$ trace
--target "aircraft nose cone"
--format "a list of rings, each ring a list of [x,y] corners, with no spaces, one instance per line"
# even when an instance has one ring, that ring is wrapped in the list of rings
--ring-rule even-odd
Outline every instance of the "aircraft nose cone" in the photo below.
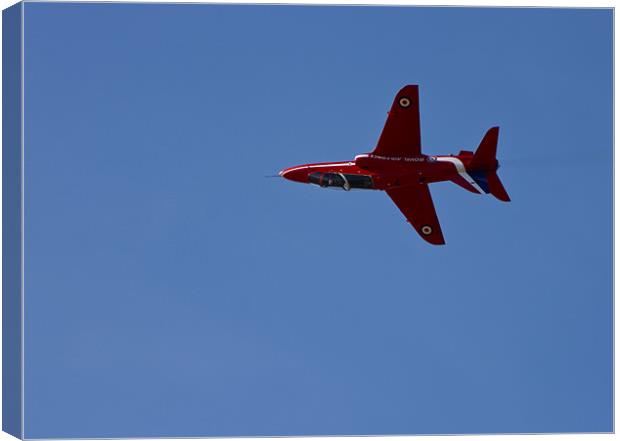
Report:
[[[291,168],[285,169],[279,172],[279,175],[286,179],[297,182],[306,183],[308,182],[308,174],[306,169],[302,167],[303,168],[297,167],[293,167]]]

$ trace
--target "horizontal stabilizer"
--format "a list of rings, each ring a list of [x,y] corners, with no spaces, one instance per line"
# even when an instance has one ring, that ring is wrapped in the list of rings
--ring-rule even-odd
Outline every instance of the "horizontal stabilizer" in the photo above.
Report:
[[[487,180],[489,188],[490,193],[498,199],[505,202],[509,202],[510,198],[507,193],[497,174],[494,172],[489,172],[487,175]]]

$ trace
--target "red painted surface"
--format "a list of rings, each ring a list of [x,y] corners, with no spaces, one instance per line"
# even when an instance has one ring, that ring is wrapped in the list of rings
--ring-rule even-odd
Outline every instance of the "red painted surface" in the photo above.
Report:
[[[443,181],[451,181],[476,194],[489,192],[502,201],[510,200],[496,173],[499,166],[496,156],[499,127],[492,127],[485,135],[476,152],[462,151],[458,155],[430,156],[421,154],[418,85],[408,85],[401,89],[394,99],[387,120],[376,147],[372,153],[358,155],[352,161],[306,164],[285,169],[280,172],[281,176],[292,181],[333,187],[384,190],[420,235],[429,243],[437,245],[445,243],[429,189],[427,184]]]

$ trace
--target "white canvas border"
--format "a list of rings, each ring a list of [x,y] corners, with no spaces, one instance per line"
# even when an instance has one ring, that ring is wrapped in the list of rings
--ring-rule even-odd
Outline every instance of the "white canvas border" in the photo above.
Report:
[[[423,0],[412,1],[408,0],[338,0],[337,2],[326,0],[314,0],[310,2],[291,0],[284,2],[275,2],[271,0],[254,0],[236,1],[232,0],[226,3],[249,4],[262,4],[367,5],[394,6],[446,6],[495,7],[549,7],[572,8],[615,8],[616,1],[552,1],[548,0],[540,2],[528,1],[501,1],[478,0],[474,2],[459,0],[452,0],[448,3],[439,3],[435,1]],[[24,80],[24,9],[22,4],[21,48],[22,52],[21,61],[22,65],[21,118],[21,208],[22,212],[21,225],[22,234],[21,239],[21,298],[22,302],[21,317],[22,333],[21,331],[22,347],[21,357],[22,365],[22,379],[24,370],[24,302],[25,298],[24,285],[24,197],[25,184],[24,173]],[[373,440],[386,441],[394,438],[405,441],[449,439],[456,436],[465,441],[482,439],[492,441],[505,439],[516,440],[531,439],[533,434],[506,435],[498,434],[488,435],[478,435],[386,436],[372,436]],[[554,434],[552,435],[536,435],[536,439],[555,441],[582,438],[601,440],[615,438],[616,434]],[[132,3],[224,3],[220,1],[199,1],[187,0],[180,2],[161,0],[149,0],[147,1],[132,1]],[[616,90],[614,86],[614,171],[620,160],[615,156],[615,128],[618,122],[615,110]],[[24,436],[24,384],[22,380],[21,389],[22,393],[21,423],[22,439]],[[339,437],[294,437],[298,440],[327,441],[336,439]],[[614,31],[614,85],[616,80],[615,59],[617,44],[617,37]],[[0,0],[0,6],[4,9],[17,2],[9,0]],[[614,295],[615,290],[617,263],[615,256],[615,233],[614,236]],[[614,173],[614,232],[617,225],[615,211],[616,182]],[[615,343],[617,339],[615,323],[616,305],[614,300],[614,360],[615,362]],[[615,405],[617,367],[614,361],[614,403]],[[0,441],[7,441],[14,438],[3,432],[0,435]],[[346,439],[353,441],[361,441],[370,437],[352,436]],[[156,439],[183,440],[188,438],[138,438],[143,440]],[[257,441],[267,440],[275,438],[236,438]],[[614,405],[614,423],[617,417],[617,407]],[[0,220],[3,208],[0,203]],[[69,2],[73,0],[58,0],[62,2]],[[2,185],[0,180],[0,202]],[[3,269],[0,264],[0,278]],[[229,438],[208,438],[212,439],[231,439]],[[49,1],[47,0],[27,0],[31,1]],[[3,240],[0,236],[0,247]],[[2,159],[0,155],[0,171]],[[0,48],[2,38],[0,33]],[[0,366],[2,356],[0,352]]]

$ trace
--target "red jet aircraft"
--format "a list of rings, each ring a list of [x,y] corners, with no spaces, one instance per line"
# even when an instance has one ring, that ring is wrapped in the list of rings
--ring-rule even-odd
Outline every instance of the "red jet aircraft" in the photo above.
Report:
[[[432,244],[440,245],[445,243],[428,186],[431,183],[449,180],[474,193],[490,193],[502,201],[511,201],[496,173],[499,166],[496,156],[499,127],[494,127],[488,130],[475,153],[470,151],[460,151],[458,155],[432,156],[422,154],[421,148],[419,108],[419,94],[417,85],[407,85],[399,91],[394,100],[377,145],[372,153],[357,155],[353,161],[309,164],[284,169],[278,175],[293,181],[345,189],[363,189],[384,190],[424,240]]]

